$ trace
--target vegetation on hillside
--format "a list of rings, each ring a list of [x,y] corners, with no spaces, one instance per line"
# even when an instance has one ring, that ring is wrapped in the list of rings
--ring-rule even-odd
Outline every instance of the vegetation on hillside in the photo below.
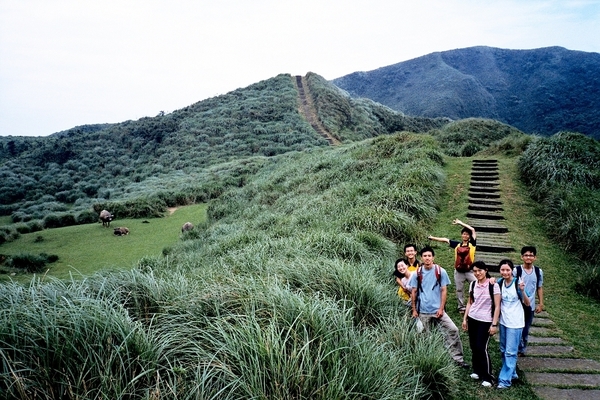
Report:
[[[439,334],[419,335],[412,327],[409,316],[392,289],[390,266],[399,253],[396,241],[424,240],[426,222],[436,215],[435,207],[444,183],[442,155],[432,137],[405,133],[363,141],[358,144],[285,155],[250,178],[244,187],[229,190],[209,205],[210,221],[163,257],[145,257],[133,271],[96,275],[78,282],[34,282],[27,288],[13,283],[0,290],[2,359],[0,391],[9,398],[89,398],[98,394],[115,399],[141,399],[165,397],[183,399],[305,398],[318,399],[347,398],[374,398],[381,399],[447,397],[453,390],[457,372]]]
[[[439,128],[451,121],[446,118],[436,118],[410,117],[368,99],[354,99],[334,86],[318,75],[313,73],[308,73],[306,78],[319,118],[328,131],[341,142],[358,141],[380,135],[403,131],[422,133],[434,128]]]
[[[531,143],[520,159],[519,166],[522,181],[528,186],[532,198],[539,204],[539,211],[547,224],[549,236],[561,243],[564,248],[582,261],[577,279],[579,290],[600,300],[600,272],[597,267],[597,262],[600,258],[600,186],[600,143],[596,140],[577,133],[562,132],[548,138],[538,138]]]
[[[92,204],[95,212],[107,207],[120,218],[139,216],[151,217],[162,214],[166,205],[183,204],[215,198],[232,185],[243,185],[247,174],[256,171],[255,165],[264,163],[264,158],[290,152],[328,146],[328,142],[313,130],[298,110],[298,92],[291,75],[283,74],[224,95],[202,101],[171,113],[115,124],[85,125],[42,138],[0,137],[0,215],[10,215],[13,223],[23,223],[21,230],[32,231],[42,228],[88,223],[94,220]],[[431,121],[424,118],[412,119],[372,102],[355,102],[317,74],[309,74],[309,86],[316,91],[319,114],[332,117],[325,121],[335,134],[346,143],[410,128],[421,131],[430,126],[440,127],[443,120]],[[17,229],[5,228],[0,241],[12,239]],[[322,93],[327,93],[327,101],[323,100]]]
[[[516,141],[512,140],[524,136],[522,132],[510,126],[494,120],[473,118],[466,119],[452,122],[438,129],[433,130],[429,132],[439,141],[444,152],[450,156],[465,157],[470,157],[481,151],[488,150],[492,144],[501,148],[505,142],[505,146],[511,146]]]
[[[515,50],[478,46],[434,53],[367,72],[357,72],[332,80],[334,84],[357,97],[365,97],[408,115],[431,117],[448,117],[456,120],[473,117],[492,118],[511,125],[527,133],[549,136],[560,131],[577,131],[600,140],[600,80],[596,79],[600,71],[600,53],[575,51],[559,47],[551,47],[527,50]]]

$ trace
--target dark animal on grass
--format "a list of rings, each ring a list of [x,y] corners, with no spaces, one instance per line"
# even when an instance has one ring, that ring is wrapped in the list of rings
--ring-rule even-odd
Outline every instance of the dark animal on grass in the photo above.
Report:
[[[118,228],[114,228],[114,235],[121,236],[130,234],[129,233],[129,229],[125,227],[116,227]]]
[[[194,227],[192,223],[191,222],[187,222],[182,226],[181,230],[182,234],[186,232],[191,231]]]
[[[102,222],[102,226],[105,227],[110,227],[110,223],[114,217],[110,212],[106,210],[102,210],[100,213],[99,218]]]

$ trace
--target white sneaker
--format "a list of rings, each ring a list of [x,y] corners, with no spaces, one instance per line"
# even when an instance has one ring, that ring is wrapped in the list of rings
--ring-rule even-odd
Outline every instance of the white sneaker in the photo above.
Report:
[[[482,384],[483,387],[491,387],[492,385],[491,383],[487,381],[483,381]]]
[[[471,375],[470,373],[470,378],[477,380],[479,379],[479,378],[478,374],[474,373],[472,373]]]

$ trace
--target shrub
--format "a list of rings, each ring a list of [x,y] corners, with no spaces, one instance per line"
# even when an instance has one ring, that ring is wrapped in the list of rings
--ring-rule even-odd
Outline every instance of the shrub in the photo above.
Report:
[[[45,228],[55,228],[76,225],[76,220],[74,215],[67,213],[52,213],[45,216],[43,220]]]
[[[50,255],[43,253],[36,255],[28,253],[23,253],[18,255],[10,256],[9,261],[6,263],[9,267],[21,270],[30,273],[38,273],[43,271],[47,264],[52,263],[58,260],[58,256],[54,255]]]

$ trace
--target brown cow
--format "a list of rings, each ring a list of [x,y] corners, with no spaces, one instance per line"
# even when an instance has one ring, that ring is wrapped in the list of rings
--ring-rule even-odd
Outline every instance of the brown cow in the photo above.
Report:
[[[187,222],[182,226],[181,230],[182,234],[186,232],[191,231],[194,227],[192,223],[191,222]]]
[[[110,227],[110,223],[114,217],[110,212],[106,210],[102,210],[100,213],[99,218],[102,222],[102,226],[105,227]]]
[[[114,235],[121,236],[130,234],[129,233],[129,229],[125,227],[116,227],[118,228],[114,228]]]

